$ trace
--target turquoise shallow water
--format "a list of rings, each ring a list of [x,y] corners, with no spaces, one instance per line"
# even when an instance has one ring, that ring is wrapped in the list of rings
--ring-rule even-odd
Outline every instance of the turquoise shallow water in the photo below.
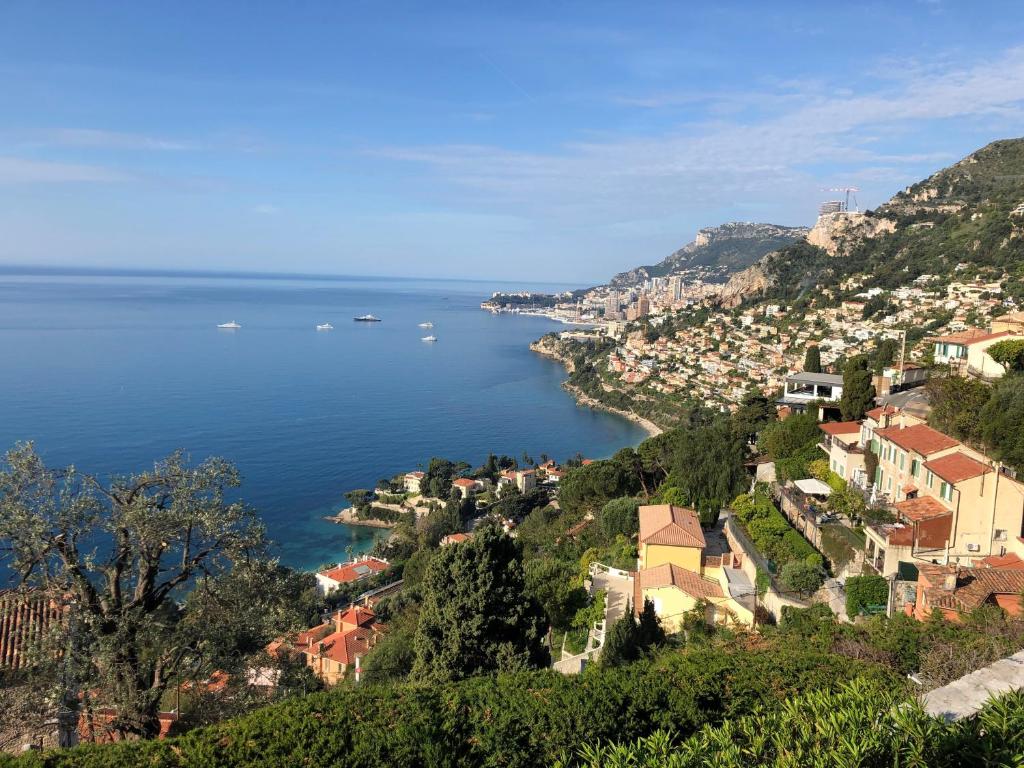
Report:
[[[639,427],[615,416],[578,407],[558,385],[565,377],[562,367],[528,351],[529,342],[560,325],[543,319],[490,315],[478,306],[492,291],[520,287],[489,283],[352,278],[342,279],[24,274],[0,273],[0,447],[31,438],[48,461],[102,474],[137,470],[180,447],[196,458],[221,454],[238,464],[243,476],[242,497],[259,509],[285,563],[306,568],[344,556],[347,546],[361,552],[372,544],[373,531],[330,524],[322,517],[343,505],[343,492],[413,468],[437,454],[480,464],[488,452],[565,458],[579,451],[596,459],[644,439]],[[354,323],[352,317],[368,312],[383,318],[382,323]],[[214,326],[234,319],[244,327],[237,331],[220,331]],[[316,332],[315,324],[333,323],[334,331]],[[427,319],[436,325],[429,331],[416,326]],[[438,343],[420,341],[432,332]]]

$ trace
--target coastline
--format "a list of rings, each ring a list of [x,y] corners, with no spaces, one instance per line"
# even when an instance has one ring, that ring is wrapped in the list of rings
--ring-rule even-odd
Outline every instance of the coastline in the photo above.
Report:
[[[581,405],[615,414],[635,423],[647,432],[649,437],[656,437],[665,431],[653,422],[634,413],[613,407],[603,403],[585,394],[576,387],[566,382],[562,382],[562,388],[572,394],[577,403]]]
[[[612,413],[635,423],[647,432],[650,438],[662,434],[665,430],[650,420],[628,411],[608,405],[584,393],[568,381],[564,381],[561,385],[563,389],[571,394],[579,405]],[[541,340],[536,340],[530,344],[531,351],[562,364],[569,373],[573,372],[572,363],[543,344]]]
[[[373,518],[365,519],[360,519],[356,518],[354,508],[351,507],[340,511],[335,515],[329,515],[324,517],[324,519],[334,523],[347,525],[380,529],[392,529],[398,524],[382,520]]]

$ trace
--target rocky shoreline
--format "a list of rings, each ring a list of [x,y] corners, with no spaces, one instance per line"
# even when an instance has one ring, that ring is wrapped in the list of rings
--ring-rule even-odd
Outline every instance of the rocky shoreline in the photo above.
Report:
[[[608,405],[586,394],[566,381],[562,383],[562,387],[573,396],[578,404],[595,409],[606,411],[627,419],[637,424],[642,428],[652,437],[662,434],[664,430],[655,423],[632,412]],[[573,372],[572,361],[567,359],[546,344],[542,338],[530,344],[531,351],[543,356],[561,363],[569,373]]]
[[[325,516],[325,519],[335,523],[339,523],[354,526],[358,526],[383,529],[390,529],[396,527],[397,523],[373,518],[363,519],[356,518],[354,508],[348,508],[338,512],[336,515]]]

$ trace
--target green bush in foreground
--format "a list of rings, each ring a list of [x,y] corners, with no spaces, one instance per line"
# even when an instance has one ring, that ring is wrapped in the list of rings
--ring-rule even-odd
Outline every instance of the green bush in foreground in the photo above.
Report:
[[[769,650],[728,652],[713,648],[668,653],[654,660],[616,668],[593,667],[573,678],[549,671],[480,677],[441,685],[365,685],[293,699],[228,722],[163,741],[141,741],[0,759],[0,766],[109,768],[187,766],[245,766],[249,768],[293,766],[548,766],[581,744],[638,739],[661,729],[685,736],[762,708],[779,706],[784,699],[812,690],[833,690],[854,678],[865,678],[881,690],[900,686],[899,678],[879,666],[825,653],[772,646]]]
[[[588,746],[578,749],[576,758],[564,758],[555,765],[559,768],[745,768],[749,766],[829,768],[951,768],[955,766],[1019,766],[1024,764],[1024,692],[1015,692],[988,703],[976,717],[952,723],[928,716],[917,702],[855,682],[836,692],[813,692],[791,700],[781,707],[704,729],[683,740],[664,730],[629,743]]]

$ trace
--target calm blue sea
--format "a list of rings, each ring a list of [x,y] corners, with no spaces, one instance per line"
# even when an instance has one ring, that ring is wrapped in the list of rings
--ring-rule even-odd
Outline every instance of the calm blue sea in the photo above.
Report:
[[[26,274],[0,273],[0,448],[31,439],[48,462],[104,475],[141,469],[179,447],[197,459],[218,454],[235,461],[243,476],[242,497],[260,511],[285,563],[308,568],[343,556],[350,545],[360,552],[372,545],[373,532],[329,523],[322,517],[343,506],[343,492],[422,465],[436,454],[480,464],[488,452],[566,458],[578,452],[602,458],[645,437],[636,425],[611,415],[578,407],[560,387],[563,368],[528,351],[529,342],[559,325],[543,319],[492,315],[478,308],[491,291],[525,287],[490,283],[351,278],[347,279]],[[367,312],[383,318],[382,323],[356,323],[351,319]],[[234,319],[243,325],[239,331],[218,330],[215,325]],[[315,324],[332,322],[334,331],[316,332]],[[433,345],[420,340],[431,332],[440,339]],[[417,323],[432,320],[432,332],[418,328]]]

